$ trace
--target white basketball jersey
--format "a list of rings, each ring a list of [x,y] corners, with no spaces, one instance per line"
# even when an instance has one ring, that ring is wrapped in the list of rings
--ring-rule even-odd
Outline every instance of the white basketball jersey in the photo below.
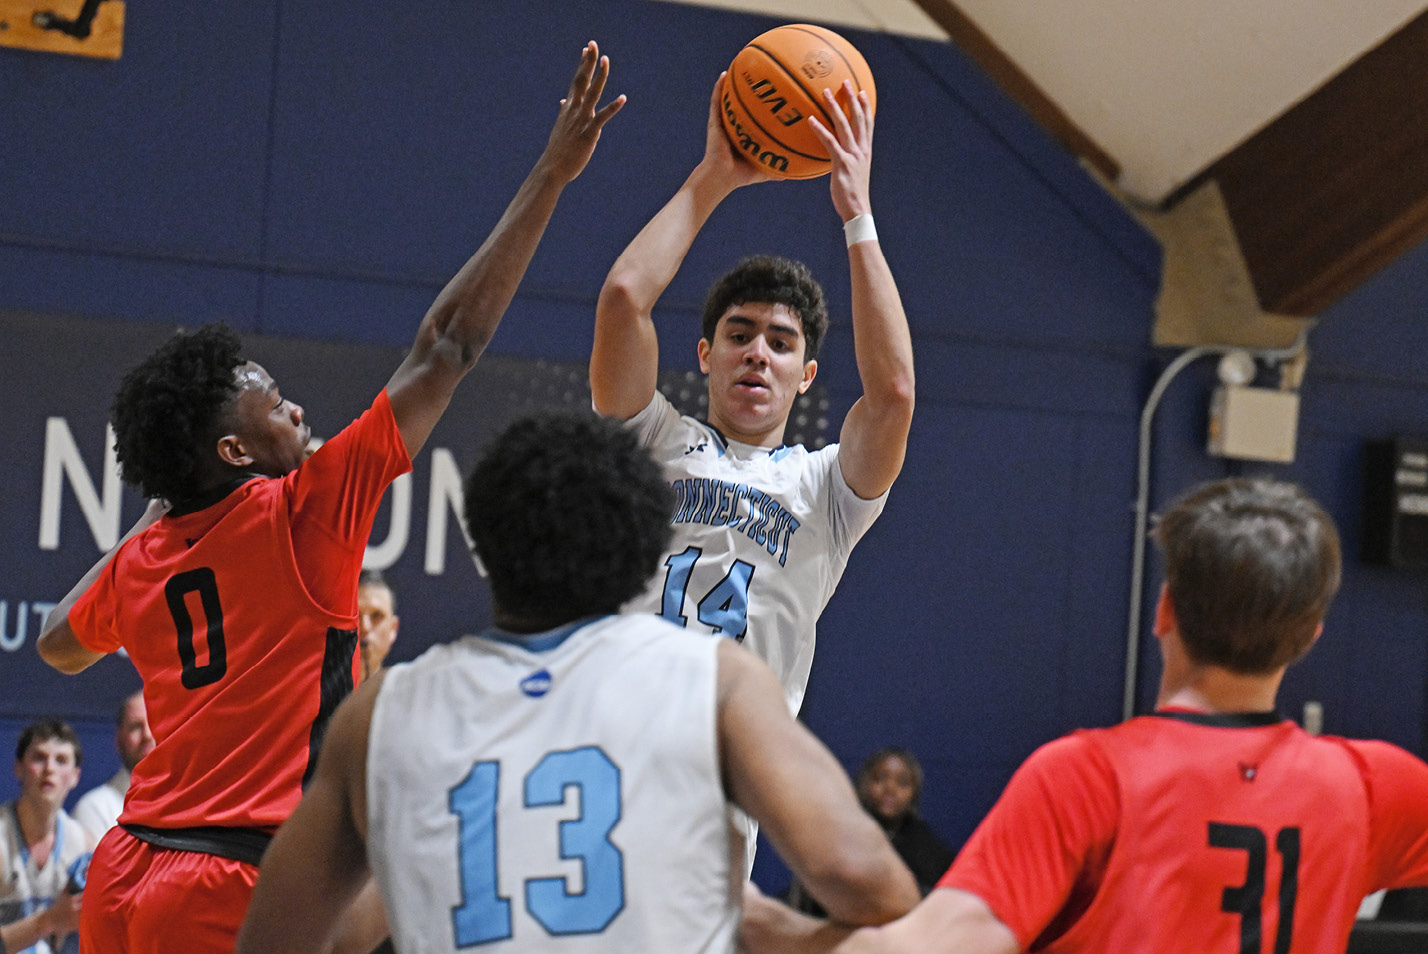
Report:
[[[658,391],[648,406],[628,422],[662,467],[676,494],[671,550],[644,593],[624,609],[651,612],[696,632],[733,636],[768,663],[783,684],[791,712],[797,713],[804,697],[814,653],[817,619],[833,594],[852,549],[882,511],[888,495],[863,501],[847,485],[839,468],[837,443],[811,453],[800,445],[768,449],[726,440],[708,424],[679,414]]]
[[[444,954],[461,950],[558,952],[562,954],[725,954],[734,950],[741,897],[733,872],[717,745],[716,640],[692,638],[653,616],[606,616],[522,639],[493,633],[434,647],[413,662],[388,669],[374,707],[368,751],[368,856],[387,909],[395,947],[402,954]]]

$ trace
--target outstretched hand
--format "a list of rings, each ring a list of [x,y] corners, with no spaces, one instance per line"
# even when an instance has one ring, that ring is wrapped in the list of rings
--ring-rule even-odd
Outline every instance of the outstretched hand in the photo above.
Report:
[[[851,121],[837,101],[833,91],[825,88],[822,92],[823,101],[834,127],[831,131],[812,115],[807,121],[829,154],[833,166],[830,177],[830,190],[834,207],[844,222],[860,214],[870,213],[869,182],[872,152],[873,116],[866,91],[854,91],[851,82],[844,80],[843,90],[850,104]]]
[[[599,54],[598,45],[591,40],[582,51],[581,59],[550,135],[541,163],[564,183],[577,177],[590,159],[603,127],[625,104],[627,98],[622,94],[597,111],[596,107],[604,91],[609,73],[609,58]]]
[[[700,165],[711,174],[730,191],[746,185],[770,180],[772,177],[741,156],[724,130],[721,117],[723,92],[728,82],[727,72],[723,72],[717,79],[713,89],[706,125],[706,138],[704,155]]]

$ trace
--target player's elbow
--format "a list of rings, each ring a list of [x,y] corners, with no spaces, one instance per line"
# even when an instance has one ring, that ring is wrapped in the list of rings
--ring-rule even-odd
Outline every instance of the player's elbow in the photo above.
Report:
[[[47,629],[41,633],[36,642],[37,651],[43,661],[56,670],[66,675],[74,675],[86,669],[92,660],[73,651],[72,640],[66,638],[65,633],[59,629]]]
[[[830,917],[848,924],[861,925],[883,924],[900,917],[916,905],[920,897],[914,878],[884,840],[875,850],[849,847],[829,853],[807,877],[814,894],[827,910]]]
[[[915,404],[915,395],[912,377],[910,371],[905,377],[899,376],[886,382],[875,391],[869,391],[865,397],[869,407],[876,419],[878,432],[883,434],[906,433],[910,430]]]
[[[618,265],[612,269],[600,291],[597,301],[597,322],[625,320],[640,313],[641,308],[637,291],[638,285],[635,273],[631,270]]]

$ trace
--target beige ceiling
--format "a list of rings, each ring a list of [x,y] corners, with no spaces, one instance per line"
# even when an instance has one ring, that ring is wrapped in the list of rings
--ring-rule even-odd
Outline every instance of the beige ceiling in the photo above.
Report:
[[[1172,3],[1149,0],[945,0],[969,20],[1120,168],[1118,184],[1132,198],[1158,203],[1428,7],[1428,0],[1197,0]],[[913,0],[668,0],[831,24],[945,40],[949,35]]]

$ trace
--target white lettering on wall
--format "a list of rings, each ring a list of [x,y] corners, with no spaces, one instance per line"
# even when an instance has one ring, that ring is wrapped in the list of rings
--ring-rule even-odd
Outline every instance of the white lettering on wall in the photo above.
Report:
[[[23,646],[27,639],[29,617],[32,613],[36,618],[37,632],[56,604],[52,602],[38,601],[21,601],[17,604],[15,616],[15,628],[12,633],[10,626],[9,600],[0,599],[0,651],[16,653]]]
[[[446,548],[448,511],[454,514],[464,539],[466,535],[464,516],[462,478],[454,456],[447,448],[438,447],[433,449],[431,460],[431,472],[424,568],[427,575],[436,576],[444,573]],[[467,550],[471,549],[467,540]]]
[[[65,418],[53,416],[47,420],[43,466],[39,548],[52,551],[60,548],[62,505],[66,483],[71,488],[99,552],[109,551],[117,544],[121,530],[122,487],[114,447],[115,438],[112,428],[106,428],[106,441],[100,490],[81,454]],[[445,447],[432,447],[423,570],[430,576],[444,575],[449,518],[453,515],[469,552],[470,544],[464,523],[462,475],[453,453]],[[371,539],[364,553],[363,567],[385,570],[400,562],[411,540],[413,496],[412,473],[399,476],[392,484],[390,520],[383,540]],[[24,642],[24,621],[20,621],[13,636],[8,628],[0,633],[0,649],[17,639]]]
[[[47,421],[43,465],[39,544],[41,550],[56,550],[59,546],[63,480],[68,479],[99,551],[108,551],[118,542],[120,530],[122,496],[119,471],[114,448],[115,438],[112,428],[107,427],[102,475],[103,483],[102,499],[95,486],[65,419],[51,416]]]

